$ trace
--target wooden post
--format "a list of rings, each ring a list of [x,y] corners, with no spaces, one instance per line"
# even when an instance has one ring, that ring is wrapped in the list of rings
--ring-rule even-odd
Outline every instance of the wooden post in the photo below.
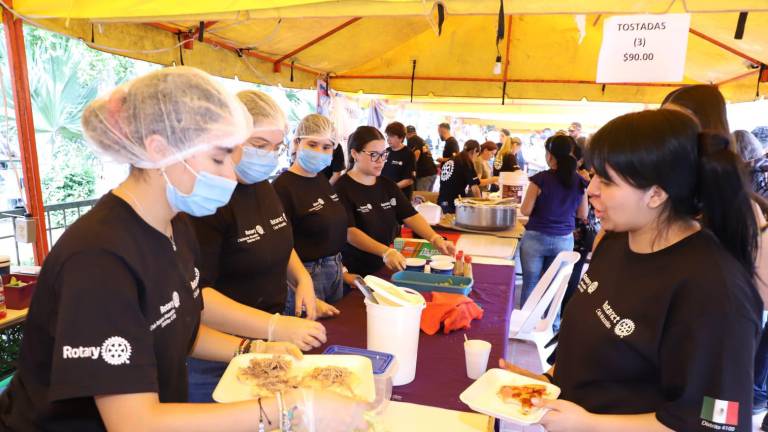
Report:
[[[36,238],[33,244],[35,261],[36,265],[41,265],[49,249],[46,229],[45,214],[41,189],[41,180],[37,155],[31,96],[29,86],[23,30],[23,21],[15,19],[11,12],[3,8],[3,20],[13,94],[16,122],[20,147],[20,156],[22,164],[23,179],[27,210],[36,221]],[[6,1],[12,7],[11,0]]]

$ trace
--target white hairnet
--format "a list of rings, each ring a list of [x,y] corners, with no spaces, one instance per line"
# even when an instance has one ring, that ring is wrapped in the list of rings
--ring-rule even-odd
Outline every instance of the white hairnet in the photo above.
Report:
[[[335,144],[338,144],[341,140],[334,125],[328,117],[318,114],[309,114],[302,119],[295,130],[294,138],[299,139],[307,138],[318,139],[328,139]]]
[[[246,141],[251,132],[253,121],[245,106],[233,95],[218,85],[207,73],[191,67],[175,67],[155,71],[124,84],[106,95],[91,102],[83,112],[82,122],[86,137],[100,153],[118,162],[127,163],[140,168],[162,168],[187,158],[196,153],[216,147],[234,147]],[[146,150],[145,139],[157,135],[167,143],[167,154],[160,160],[153,161]]]

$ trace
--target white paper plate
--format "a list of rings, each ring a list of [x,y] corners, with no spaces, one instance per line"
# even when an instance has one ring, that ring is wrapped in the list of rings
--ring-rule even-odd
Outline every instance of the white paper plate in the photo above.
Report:
[[[375,398],[375,387],[371,361],[366,357],[355,355],[305,355],[301,361],[288,357],[292,364],[291,373],[297,375],[304,375],[310,372],[314,367],[335,366],[346,367],[356,375],[359,379],[353,390],[360,400],[366,402],[372,402]],[[251,359],[256,358],[271,358],[272,354],[253,354],[242,354],[232,359],[212,395],[214,400],[221,403],[230,403],[255,399],[252,393],[250,385],[240,382],[237,377],[238,371],[242,368],[248,366]]]
[[[524,414],[518,404],[506,404],[498,397],[497,393],[502,386],[509,385],[543,384],[547,386],[547,398],[555,399],[560,395],[560,390],[557,386],[530,378],[503,369],[495,368],[489,370],[465,390],[460,396],[460,400],[466,404],[475,411],[507,421],[522,425],[528,425],[540,422],[547,410],[539,408],[533,408],[528,414]]]

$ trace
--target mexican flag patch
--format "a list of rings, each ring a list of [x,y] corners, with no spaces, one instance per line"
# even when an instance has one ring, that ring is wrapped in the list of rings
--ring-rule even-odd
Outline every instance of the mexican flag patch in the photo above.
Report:
[[[714,423],[736,426],[738,425],[738,418],[739,402],[726,401],[712,398],[705,396],[703,402],[701,413],[701,418]]]

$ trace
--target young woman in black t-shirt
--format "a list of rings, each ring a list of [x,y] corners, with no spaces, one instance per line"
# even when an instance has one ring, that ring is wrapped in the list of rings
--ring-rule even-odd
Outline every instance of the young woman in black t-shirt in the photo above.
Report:
[[[293,344],[253,342],[221,333],[199,323],[203,304],[196,261],[197,247],[187,219],[174,217],[181,211],[198,217],[210,214],[228,201],[236,185],[230,151],[249,137],[253,121],[242,103],[217,85],[208,74],[188,67],[160,69],[137,79],[88,105],[83,114],[83,128],[90,142],[112,159],[132,165],[130,176],[67,230],[55,245],[43,265],[27,320],[18,371],[0,399],[0,429],[7,431],[58,430],[84,431],[255,430],[261,407],[269,418],[279,418],[279,403],[272,398],[233,404],[187,404],[186,356],[228,362],[236,352],[254,351],[302,355]],[[317,423],[329,424],[338,432],[360,427],[362,406],[324,392],[315,392],[312,413]],[[283,407],[305,406],[301,392],[286,392]]]
[[[376,272],[384,265],[393,270],[403,270],[405,266],[405,258],[389,245],[399,233],[400,225],[404,223],[418,235],[430,241],[441,253],[453,255],[455,251],[454,244],[446,241],[430,227],[428,223],[413,207],[393,181],[380,176],[387,156],[387,146],[380,131],[370,126],[361,126],[348,138],[349,155],[352,167],[334,186],[344,205],[348,214],[347,244],[343,252],[343,262],[351,273],[366,275]]]
[[[284,172],[274,181],[273,185],[282,202],[286,215],[292,226],[296,252],[312,279],[316,297],[321,300],[333,303],[341,299],[343,292],[343,269],[341,254],[346,238],[346,228],[345,211],[338,196],[333,190],[327,178],[319,173],[331,163],[334,147],[338,146],[333,124],[327,117],[317,114],[310,114],[299,123],[292,145],[295,159],[289,170]],[[287,301],[290,308],[294,303],[293,293],[289,292]]]
[[[708,431],[712,430],[751,431],[752,366],[760,328],[762,304],[751,278],[754,274],[757,231],[748,193],[738,168],[738,159],[728,148],[728,138],[701,132],[696,121],[682,112],[664,109],[621,115],[596,132],[590,143],[590,160],[596,173],[588,188],[589,197],[607,233],[598,244],[589,267],[565,311],[553,368],[539,379],[553,380],[562,390],[560,401],[537,401],[537,405],[550,409],[541,422],[550,431]]]
[[[335,308],[316,299],[312,279],[293,248],[294,243],[291,227],[278,197],[268,180],[277,165],[284,138],[286,122],[283,112],[271,97],[262,92],[250,90],[238,93],[238,97],[254,119],[253,133],[243,145],[235,148],[232,155],[238,184],[229,202],[210,216],[190,218],[201,250],[200,271],[200,282],[206,307],[202,315],[202,323],[230,334],[259,338],[270,338],[269,327],[273,325],[272,340],[291,341],[304,351],[318,347],[327,341],[323,325],[313,321],[316,317],[337,314]],[[188,399],[192,402],[213,402],[212,393],[228,364],[190,358],[188,362],[190,390]],[[294,290],[299,300],[291,310],[285,310],[288,289]],[[306,311],[308,319],[302,319],[291,315],[301,316],[302,307]]]
[[[479,143],[475,140],[468,140],[463,150],[451,159],[447,161],[441,166],[440,183],[440,187],[438,197],[438,203],[442,208],[444,213],[455,213],[455,204],[454,200],[459,197],[470,196],[481,197],[481,192],[479,188],[482,182],[475,170],[473,160],[476,158],[480,151]],[[485,183],[490,184],[487,178]]]

